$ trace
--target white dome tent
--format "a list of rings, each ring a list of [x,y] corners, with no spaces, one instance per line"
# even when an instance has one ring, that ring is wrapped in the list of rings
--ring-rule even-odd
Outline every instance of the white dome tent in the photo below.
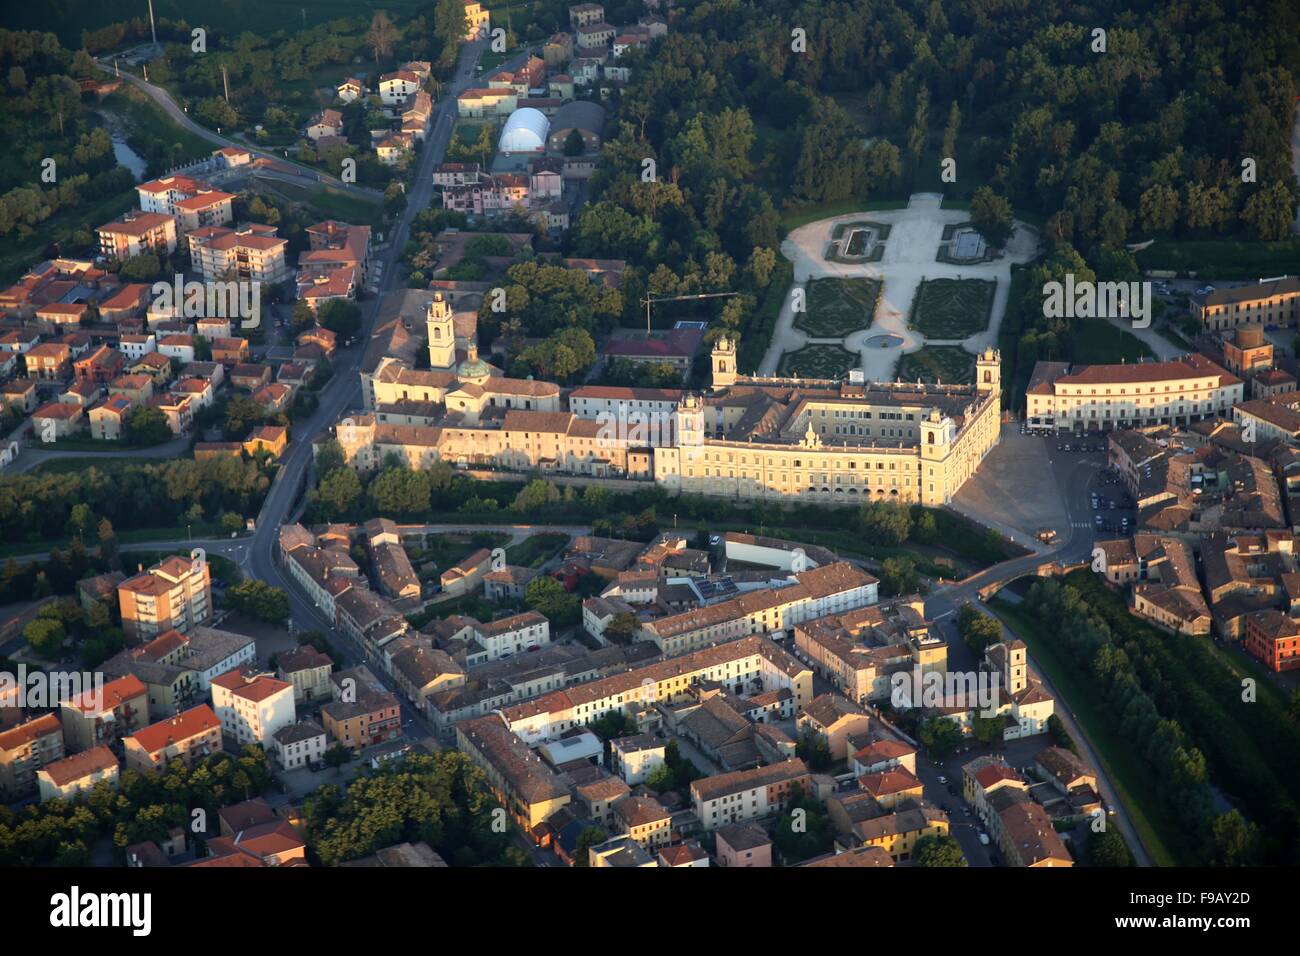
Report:
[[[549,127],[549,119],[537,109],[526,107],[514,111],[509,117],[502,131],[499,143],[499,151],[504,154],[529,153],[544,153]]]

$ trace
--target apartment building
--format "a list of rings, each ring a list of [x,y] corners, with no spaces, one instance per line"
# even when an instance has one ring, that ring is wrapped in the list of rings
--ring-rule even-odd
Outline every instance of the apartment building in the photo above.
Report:
[[[41,803],[52,799],[72,800],[84,792],[94,788],[99,782],[106,782],[113,790],[117,787],[119,772],[118,760],[108,746],[98,746],[48,764],[36,772]]]
[[[238,744],[259,743],[270,753],[273,748],[273,737],[277,730],[296,722],[293,685],[265,675],[249,675],[235,670],[214,678],[211,682],[213,708],[220,720],[223,733]]]
[[[1240,287],[1213,291],[1193,296],[1190,303],[1191,313],[1209,332],[1237,328],[1243,325],[1300,325],[1300,276],[1283,276]]]
[[[236,228],[209,226],[193,230],[186,235],[193,268],[207,281],[217,281],[232,277],[271,285],[287,281],[292,275],[286,260],[287,240],[277,236],[275,227],[256,224],[246,224]]]
[[[220,720],[210,706],[205,703],[167,719],[150,725],[124,739],[124,761],[126,768],[143,772],[164,770],[170,761],[179,760],[188,767],[196,761],[221,751],[222,737]]]
[[[486,37],[490,31],[490,11],[484,8],[478,0],[464,0],[464,10],[466,27],[465,40],[473,40]]]
[[[942,637],[931,632],[921,601],[915,597],[816,618],[794,625],[795,646],[814,664],[814,669],[848,699],[859,704],[890,699],[892,675],[900,671],[911,672],[918,668],[923,673],[946,671],[947,646]]]
[[[291,770],[318,763],[323,760],[328,744],[327,730],[314,721],[307,718],[281,728],[273,734],[275,756],[282,769]]]
[[[652,620],[642,627],[642,637],[655,643],[665,655],[671,656],[747,635],[773,633],[780,636],[788,629],[805,621],[874,604],[878,598],[878,580],[846,561],[793,574],[794,582],[785,586],[746,592],[732,599]]]
[[[0,793],[6,801],[14,801],[35,792],[37,788],[37,771],[46,765],[62,759],[65,755],[62,725],[55,714],[45,714],[39,717],[20,723],[0,733]]]
[[[293,685],[295,703],[330,699],[331,693],[330,673],[333,667],[332,659],[311,645],[305,644],[277,655],[277,668],[280,679]]]
[[[103,745],[112,743],[141,729],[147,724],[149,715],[148,692],[145,684],[132,674],[102,684],[102,688],[93,688],[60,703],[60,719],[63,727],[64,745],[67,752],[78,753]]]
[[[402,105],[420,89],[421,83],[420,77],[412,71],[403,69],[390,73],[381,74],[379,82],[379,94],[383,104],[390,107]]]
[[[1033,430],[1059,433],[1107,431],[1122,428],[1185,424],[1208,418],[1230,416],[1233,406],[1244,399],[1244,381],[1199,354],[1190,354],[1168,361],[1071,367],[1067,362],[1036,362],[1027,389],[1027,424]]]
[[[690,788],[693,807],[703,829],[712,830],[724,825],[762,818],[785,809],[793,785],[798,784],[806,795],[810,791],[811,775],[801,758],[792,758],[780,763],[703,778],[692,782]]]
[[[211,578],[209,564],[200,556],[185,558],[174,555],[163,559],[159,564],[122,582],[117,588],[123,628],[129,636],[138,640],[146,640],[172,629],[184,632],[207,621],[212,613]]]
[[[669,659],[654,662],[562,689],[500,709],[508,727],[530,745],[561,738],[566,731],[585,726],[610,712],[658,702],[678,702],[687,698],[694,684],[714,680],[739,697],[788,689],[797,708],[812,700],[812,671],[765,636],[749,636]]]
[[[455,727],[457,749],[467,754],[472,762],[484,771],[489,788],[518,824],[527,831],[531,832],[553,814],[572,801],[569,790],[553,770],[510,730],[497,714],[458,722]]]
[[[97,228],[99,254],[107,258],[122,261],[147,253],[153,253],[162,258],[176,251],[178,238],[177,221],[175,217],[166,214],[136,211],[127,213],[118,219]]]
[[[1284,672],[1300,667],[1300,621],[1276,609],[1264,609],[1245,615],[1245,622],[1243,644],[1247,652],[1258,659],[1275,672]]]

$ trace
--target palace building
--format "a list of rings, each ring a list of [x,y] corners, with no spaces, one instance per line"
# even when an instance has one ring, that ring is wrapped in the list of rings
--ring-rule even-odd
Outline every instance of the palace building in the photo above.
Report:
[[[613,389],[587,385],[571,391],[564,411],[557,384],[508,378],[476,356],[474,314],[455,313],[440,291],[428,302],[425,326],[429,369],[414,367],[420,343],[411,320],[399,317],[384,326],[362,368],[366,411],[345,417],[335,431],[348,463],[361,470],[376,469],[391,452],[419,468],[441,459],[458,466],[653,481],[672,491],[746,499],[789,499],[838,504],[878,499],[938,506],[950,500],[998,441],[1000,422],[1000,355],[992,348],[977,357],[975,385],[869,383],[856,371],[847,381],[754,377],[736,374],[736,340],[721,338],[712,350],[712,387],[704,393],[667,389]]]

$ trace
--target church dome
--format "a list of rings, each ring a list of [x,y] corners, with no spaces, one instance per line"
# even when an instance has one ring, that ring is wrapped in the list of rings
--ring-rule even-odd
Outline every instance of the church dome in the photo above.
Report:
[[[479,358],[476,345],[470,344],[466,359],[460,363],[456,373],[459,380],[466,381],[483,380],[491,376],[491,368],[488,363]]]

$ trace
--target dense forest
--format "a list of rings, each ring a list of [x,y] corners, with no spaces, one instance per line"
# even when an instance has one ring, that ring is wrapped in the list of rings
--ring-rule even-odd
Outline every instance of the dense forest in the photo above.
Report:
[[[627,257],[633,265],[628,293],[706,291],[732,284],[749,294],[726,305],[722,324],[748,331],[769,277],[784,213],[811,204],[899,200],[915,189],[942,190],[950,201],[964,202],[983,186],[1041,228],[1047,241],[1041,277],[1094,270],[1103,278],[1126,278],[1138,268],[1124,245],[1155,236],[1279,239],[1289,232],[1297,200],[1290,151],[1300,57],[1300,10],[1287,0],[1121,4],[986,0],[956,6],[933,0],[858,0],[814,5],[720,0],[681,5],[670,35],[642,61],[621,100],[593,189],[594,199],[574,231],[579,255]],[[1047,324],[1032,281],[1025,302],[1012,304],[1008,319],[1027,358],[1070,357],[1070,320]],[[940,181],[940,160],[956,159],[956,183]],[[654,160],[654,182],[642,182],[646,159]]]
[[[124,192],[134,181],[129,171],[117,163],[107,131],[94,120],[84,101],[77,81],[96,75],[94,63],[84,51],[73,52],[62,47],[54,35],[0,30],[0,127],[7,145],[0,163],[0,237],[15,232],[24,236],[60,210]]]

